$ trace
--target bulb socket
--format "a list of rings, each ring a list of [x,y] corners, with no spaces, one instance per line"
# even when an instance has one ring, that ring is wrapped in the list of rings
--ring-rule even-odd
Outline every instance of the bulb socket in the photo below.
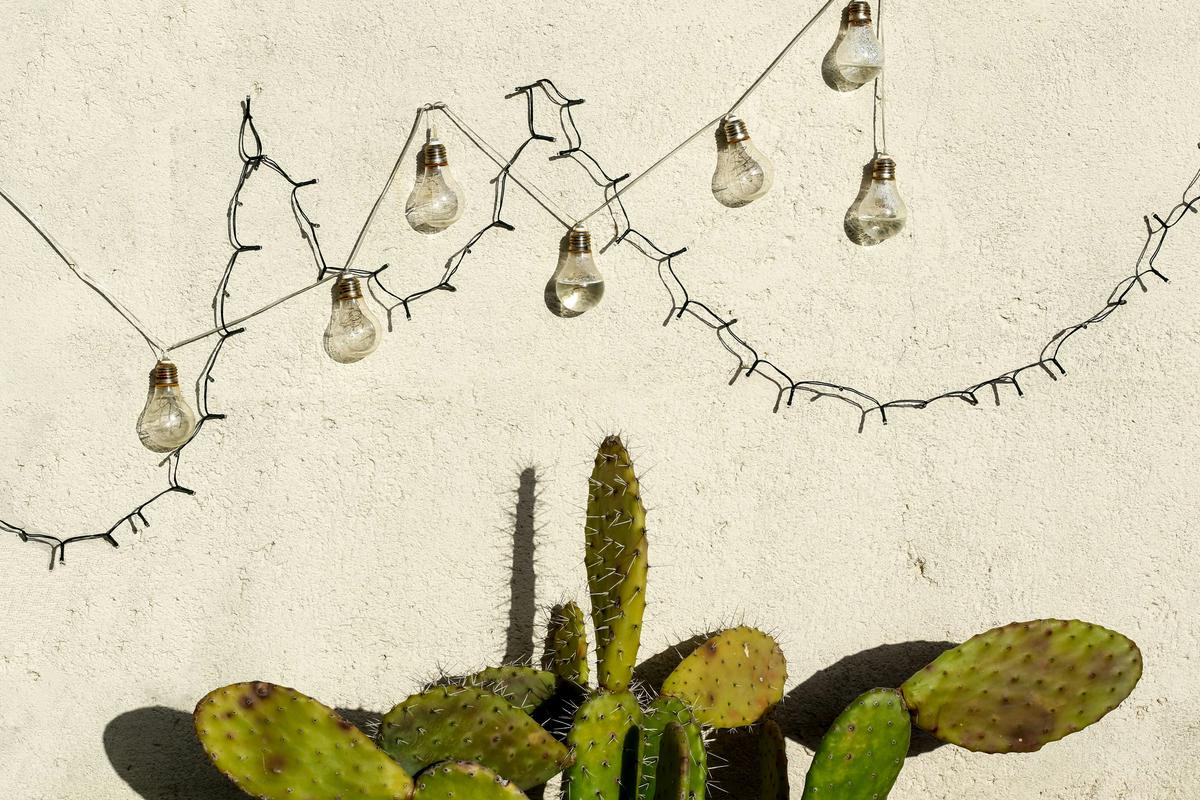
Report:
[[[176,366],[173,362],[166,360],[159,360],[150,373],[150,389],[162,387],[178,387],[178,371]]]
[[[726,142],[730,144],[748,140],[751,138],[748,132],[748,128],[743,120],[732,115],[725,118],[722,129]]]
[[[887,156],[881,156],[875,158],[872,163],[872,180],[890,181],[894,181],[896,176],[896,162],[891,158]]]
[[[845,10],[845,20],[848,25],[856,27],[861,26],[869,26],[872,21],[872,15],[870,3],[859,0],[854,0],[848,4]]]
[[[363,296],[361,285],[357,277],[343,275],[334,282],[332,289],[332,295],[335,302],[346,300],[361,299]]]
[[[571,229],[568,235],[567,249],[569,253],[591,253],[592,240],[590,232],[587,228],[576,226]]]
[[[439,140],[431,140],[424,145],[423,150],[423,165],[426,167],[441,167],[448,166],[448,160],[446,147]]]

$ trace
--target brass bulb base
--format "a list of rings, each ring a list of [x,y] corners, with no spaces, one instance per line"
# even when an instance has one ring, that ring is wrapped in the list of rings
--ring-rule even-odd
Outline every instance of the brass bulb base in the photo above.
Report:
[[[872,15],[870,3],[860,0],[854,0],[848,4],[845,10],[845,20],[848,25],[853,26],[869,26],[872,21]]]
[[[750,136],[748,132],[748,128],[743,120],[735,116],[730,115],[725,118],[722,129],[726,142],[730,144],[749,140]]]
[[[332,293],[334,301],[361,299],[363,295],[360,280],[356,277],[343,275],[334,282],[332,289]]]
[[[589,230],[580,226],[576,226],[571,229],[568,237],[567,248],[569,253],[589,253],[591,250],[591,235]]]
[[[424,145],[423,150],[423,163],[425,167],[439,167],[448,166],[448,160],[446,147],[439,140],[431,140]]]
[[[872,177],[875,180],[888,181],[894,181],[896,176],[896,162],[891,158],[887,156],[881,156],[875,158],[872,163]]]
[[[153,369],[150,374],[150,388],[153,388],[178,386],[178,371],[176,366],[173,362],[166,360],[159,360]]]

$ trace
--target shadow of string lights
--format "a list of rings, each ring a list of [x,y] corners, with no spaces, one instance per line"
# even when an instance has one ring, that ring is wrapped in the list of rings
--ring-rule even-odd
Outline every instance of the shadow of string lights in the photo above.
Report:
[[[671,305],[662,325],[689,317],[713,332],[720,346],[736,360],[728,383],[757,377],[774,388],[773,412],[793,406],[798,399],[840,401],[856,411],[860,434],[872,417],[887,425],[890,411],[922,409],[951,398],[978,407],[988,395],[1000,406],[1002,386],[1023,397],[1025,375],[1043,373],[1054,381],[1067,374],[1059,356],[1064,346],[1076,334],[1100,323],[1127,303],[1135,287],[1148,292],[1148,277],[1169,281],[1155,265],[1171,230],[1190,213],[1200,213],[1200,170],[1189,181],[1179,202],[1164,216],[1155,213],[1146,217],[1147,237],[1131,274],[1119,280],[1097,313],[1052,335],[1035,360],[968,387],[950,390],[929,398],[880,400],[861,389],[824,380],[795,379],[734,330],[738,318],[725,318],[690,293],[676,264],[687,248],[665,249],[634,227],[622,195],[637,180],[719,122],[714,119],[632,181],[628,172],[614,177],[585,148],[573,111],[585,101],[564,95],[551,80],[543,79],[518,88],[506,97],[525,97],[528,135],[507,160],[444,103],[422,105],[389,178],[368,217],[343,268],[329,267],[321,250],[317,224],[305,213],[299,191],[317,180],[297,180],[263,151],[263,143],[252,118],[249,98],[243,103],[239,139],[240,175],[227,211],[228,234],[232,252],[213,295],[214,328],[166,347],[148,333],[124,307],[78,270],[77,266],[14,200],[0,190],[0,197],[40,234],[71,269],[131,323],[159,357],[213,336],[217,338],[195,383],[199,420],[193,438],[159,462],[166,472],[167,486],[101,531],[61,536],[30,530],[20,524],[0,519],[0,530],[49,548],[49,567],[65,562],[66,546],[87,541],[102,541],[117,548],[117,534],[149,526],[146,510],[168,494],[195,494],[178,481],[181,454],[209,423],[226,417],[211,410],[209,395],[217,362],[227,341],[244,331],[243,323],[270,309],[347,273],[366,279],[370,296],[386,310],[389,332],[397,308],[410,320],[414,303],[441,292],[456,292],[453,281],[475,245],[492,230],[514,231],[516,227],[503,219],[505,197],[511,182],[522,189],[568,230],[576,221],[556,208],[544,191],[515,175],[513,169],[531,143],[557,143],[556,137],[537,132],[535,120],[538,97],[555,107],[565,145],[549,158],[574,161],[603,193],[604,202],[579,222],[606,211],[614,231],[601,250],[627,243],[654,263]],[[374,217],[397,176],[422,122],[432,113],[440,113],[477,148],[497,164],[491,220],[446,260],[440,280],[427,287],[402,295],[384,283],[385,264],[371,271],[352,267]],[[294,218],[316,264],[316,280],[259,309],[232,320],[227,319],[230,279],[242,255],[260,250],[262,246],[243,243],[237,233],[241,191],[260,168],[275,173],[290,186],[289,197]]]

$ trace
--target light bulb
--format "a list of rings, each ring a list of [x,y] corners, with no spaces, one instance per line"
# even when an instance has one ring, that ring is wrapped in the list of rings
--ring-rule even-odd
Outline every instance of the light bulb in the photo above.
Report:
[[[560,256],[559,264],[553,278],[555,292],[565,316],[577,316],[586,312],[600,303],[604,293],[604,280],[597,267],[592,251],[590,230],[581,225],[575,225],[568,234],[566,252]]]
[[[149,390],[146,402],[137,422],[136,430],[142,445],[153,452],[164,453],[174,451],[187,442],[195,431],[196,416],[184,399],[180,390],[176,365],[169,360],[159,360],[150,374]]]
[[[415,231],[425,234],[435,234],[445,230],[461,217],[464,209],[462,188],[449,171],[446,147],[434,137],[425,144],[422,153],[422,163],[413,188],[405,204],[405,217]]]
[[[884,66],[883,48],[873,30],[870,3],[855,0],[846,7],[843,18],[844,29],[839,35],[824,63],[831,68],[834,86],[843,92],[857,89],[878,77]]]
[[[895,178],[896,170],[895,161],[885,154],[878,154],[871,163],[871,181],[866,191],[852,204],[845,217],[845,229],[848,237],[856,244],[867,246],[878,244],[898,234],[905,226],[908,216],[908,210],[898,191]]]
[[[718,150],[717,166],[712,179],[712,190],[715,198],[724,205],[731,208],[742,207],[765,195],[770,189],[773,178],[773,168],[769,160],[752,144],[745,122],[732,114],[724,118]]]
[[[339,363],[347,364],[359,361],[374,352],[379,342],[379,323],[363,302],[363,294],[358,277],[342,275],[334,283],[332,289],[332,306],[330,319],[323,337],[324,349],[331,359]]]

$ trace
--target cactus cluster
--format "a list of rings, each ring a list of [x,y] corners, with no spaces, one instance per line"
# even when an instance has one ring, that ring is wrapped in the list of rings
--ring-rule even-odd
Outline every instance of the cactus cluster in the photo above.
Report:
[[[519,800],[560,773],[566,800],[704,800],[708,781],[707,732],[745,727],[759,736],[762,800],[789,800],[785,734],[770,714],[782,699],[787,674],[785,656],[772,636],[747,626],[714,633],[683,660],[665,680],[657,697],[633,680],[645,607],[648,554],[645,511],[632,461],[618,436],[601,443],[589,485],[584,542],[598,685],[590,687],[585,612],[573,601],[551,609],[541,667],[503,664],[462,678],[447,678],[406,699],[385,715],[375,742],[327,707],[291,689],[260,682],[223,686],[200,700],[195,713],[196,731],[213,764],[247,793],[264,800]],[[857,698],[834,722],[815,753],[804,785],[803,800],[885,800],[903,765],[914,724],[951,743],[983,752],[1032,751],[1099,720],[1130,694],[1142,671],[1138,648],[1121,634],[1087,623],[1043,620],[994,629],[944,653],[898,688],[874,689]],[[565,736],[552,734],[556,716],[570,716]]]

